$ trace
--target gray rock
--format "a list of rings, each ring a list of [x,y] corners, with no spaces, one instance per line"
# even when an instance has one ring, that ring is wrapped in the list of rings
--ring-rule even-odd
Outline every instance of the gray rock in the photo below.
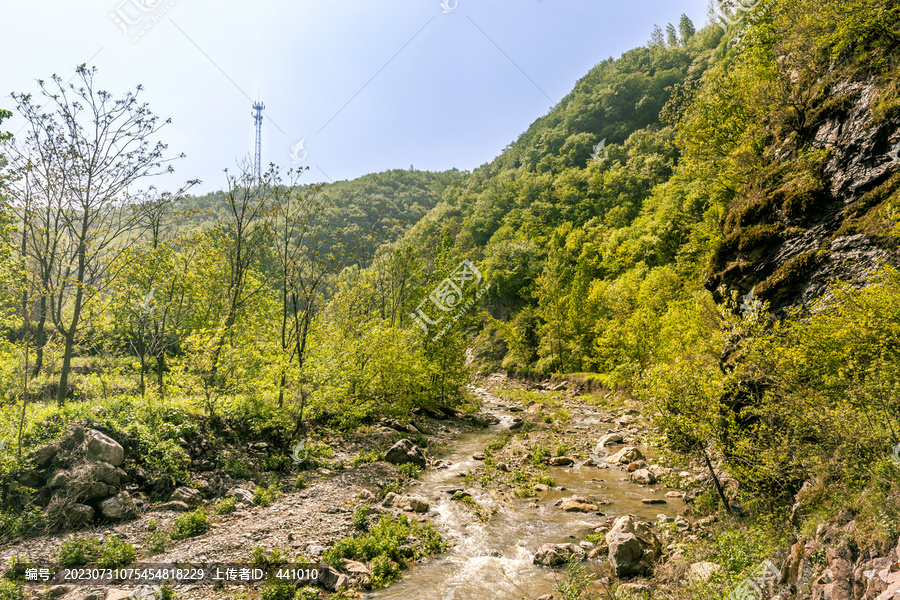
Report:
[[[412,511],[416,513],[427,513],[430,508],[429,503],[425,499],[418,497],[408,497],[405,503],[408,508]]]
[[[315,544],[311,544],[306,547],[306,554],[312,557],[317,557],[321,555],[321,554],[325,552],[326,548],[320,545]]]
[[[638,469],[631,474],[631,478],[632,482],[647,485],[651,485],[657,482],[657,478],[652,472],[647,469]]]
[[[202,502],[202,494],[198,490],[191,488],[182,486],[175,489],[170,498],[171,501],[177,501],[182,502],[192,507],[199,506]]]
[[[64,516],[69,525],[74,528],[82,527],[93,521],[94,515],[94,509],[90,506],[82,504],[75,504],[64,511]]]
[[[568,543],[562,544],[545,544],[539,547],[536,552],[533,560],[534,564],[541,564],[547,566],[553,567],[567,564],[570,559],[574,556],[579,561],[585,560],[587,556],[585,550],[576,544]]]
[[[254,504],[253,493],[245,488],[235,487],[227,492],[226,496],[234,497],[238,503],[252,505]]]
[[[128,492],[123,491],[114,496],[107,499],[100,503],[101,514],[106,518],[112,520],[123,520],[134,517],[138,514],[138,509],[136,505]]]
[[[73,475],[70,471],[61,470],[53,474],[48,480],[47,487],[51,489],[61,488],[67,486],[72,479]]]
[[[617,519],[605,537],[608,547],[608,560],[617,578],[648,573],[652,568],[653,562],[661,556],[662,548],[661,544],[648,524],[636,521],[633,516],[624,516]]]
[[[111,438],[100,432],[95,430],[91,430],[85,435],[86,447],[85,456],[89,461],[96,462],[104,462],[116,466],[120,465],[124,460],[124,451],[123,447]]]
[[[607,459],[606,462],[612,464],[628,464],[645,458],[644,457],[641,452],[636,448],[632,446],[627,446]]]
[[[317,568],[318,572],[318,577],[315,581],[316,584],[328,591],[336,591],[341,588],[347,586],[349,579],[346,575],[340,573],[335,569],[326,563],[320,563]]]
[[[554,457],[550,459],[549,464],[551,466],[561,467],[570,466],[575,463],[574,459],[564,456],[559,457]]]
[[[689,580],[694,581],[707,581],[716,573],[721,572],[723,569],[721,565],[711,562],[698,562],[696,563],[692,563],[689,568]]]
[[[599,454],[604,453],[607,446],[614,445],[620,445],[624,443],[624,439],[622,433],[608,433],[600,438],[594,449],[594,454]]]
[[[385,456],[385,461],[392,464],[399,465],[410,463],[415,464],[424,469],[426,465],[426,460],[424,454],[411,440],[405,439],[399,441],[388,450]]]
[[[33,453],[31,457],[32,461],[37,467],[42,469],[48,467],[56,456],[59,450],[58,444],[49,444],[39,448],[35,451]]]
[[[44,599],[49,599],[58,598],[67,594],[74,589],[72,585],[54,585],[44,592],[41,598]]]

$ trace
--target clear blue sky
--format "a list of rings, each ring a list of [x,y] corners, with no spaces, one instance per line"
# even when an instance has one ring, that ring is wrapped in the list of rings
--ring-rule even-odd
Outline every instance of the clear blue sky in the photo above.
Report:
[[[98,68],[98,86],[118,95],[143,83],[143,97],[157,115],[174,121],[160,133],[172,153],[186,153],[186,158],[175,163],[176,175],[143,182],[172,190],[187,178],[204,180],[194,194],[223,188],[225,167],[234,172],[237,159],[249,157],[254,141],[250,102],[259,96],[266,106],[263,128],[263,162],[292,167],[291,149],[302,139],[305,152],[295,154],[312,169],[303,178],[308,182],[346,179],[394,168],[470,170],[490,160],[563,97],[596,63],[647,42],[654,24],[676,23],[683,12],[699,27],[707,21],[707,0],[443,0],[318,0],[262,1],[140,0],[35,0],[4,3],[0,11],[4,25],[1,41],[0,107],[13,109],[10,92],[37,91],[35,80],[55,73],[67,80],[81,62]],[[17,117],[5,128],[17,132],[23,123]]]

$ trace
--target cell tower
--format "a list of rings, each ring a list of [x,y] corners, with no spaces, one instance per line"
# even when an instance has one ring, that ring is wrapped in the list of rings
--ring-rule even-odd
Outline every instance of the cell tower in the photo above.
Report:
[[[255,113],[252,113],[255,123],[255,138],[254,169],[257,182],[261,181],[261,129],[263,118],[262,112],[265,108],[264,104],[258,101],[252,104]]]

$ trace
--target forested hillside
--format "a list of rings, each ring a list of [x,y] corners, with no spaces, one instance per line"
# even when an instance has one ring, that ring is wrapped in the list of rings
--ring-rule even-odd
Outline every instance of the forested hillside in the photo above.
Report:
[[[557,104],[490,162],[470,172],[396,170],[316,187],[274,167],[259,181],[248,171],[227,177],[222,193],[125,196],[133,179],[165,168],[165,147],[145,144],[127,153],[83,124],[79,106],[64,101],[46,113],[38,100],[70,89],[110,127],[118,118],[94,87],[95,70],[78,68],[79,89],[53,77],[35,95],[13,94],[14,106],[33,126],[3,146],[0,267],[0,541],[136,517],[138,510],[108,511],[109,501],[181,502],[197,489],[234,507],[234,482],[256,488],[265,503],[306,486],[304,475],[283,486],[298,465],[326,480],[348,467],[366,469],[388,455],[356,442],[383,433],[403,448],[398,482],[368,470],[388,509],[422,466],[442,466],[418,448],[439,437],[449,416],[460,430],[499,419],[475,414],[488,392],[466,389],[474,374],[542,380],[537,390],[508,392],[511,429],[480,453],[482,477],[460,472],[460,481],[485,493],[498,482],[517,487],[516,499],[554,488],[548,467],[607,468],[591,449],[571,459],[567,425],[576,415],[556,404],[550,376],[586,392],[566,401],[598,404],[616,417],[618,442],[644,436],[633,416],[643,411],[648,440],[664,455],[658,463],[622,459],[647,482],[681,488],[687,515],[720,525],[703,539],[672,524],[653,589],[659,598],[722,598],[761,560],[792,544],[827,585],[843,576],[855,592],[814,598],[863,598],[863,572],[886,568],[900,531],[900,7],[891,0],[774,0],[752,5],[731,3],[733,18],[696,27],[686,16],[639,47],[597,65]],[[356,532],[322,554],[335,569],[348,571],[346,560],[368,562],[375,588],[399,578],[400,566],[446,549],[438,534],[400,517],[383,516],[376,529],[366,503],[352,517]],[[80,479],[74,431],[119,439],[130,483]],[[140,140],[158,125],[135,91],[116,103],[129,136]],[[456,486],[451,497],[488,523],[493,514]],[[699,580],[686,572],[685,560],[716,563],[719,574]],[[507,454],[525,465],[513,468],[496,460],[510,439],[536,437]],[[564,598],[586,598],[573,560]],[[210,508],[187,513],[202,524]]]

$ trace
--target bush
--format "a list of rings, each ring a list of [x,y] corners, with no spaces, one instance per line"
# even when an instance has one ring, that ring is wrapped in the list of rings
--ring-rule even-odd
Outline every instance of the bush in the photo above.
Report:
[[[267,507],[280,497],[281,495],[280,487],[276,484],[272,484],[266,487],[260,485],[254,490],[253,499],[255,504],[262,507]]]
[[[308,487],[308,484],[305,477],[300,473],[295,480],[295,485],[297,489],[304,489]]]
[[[355,529],[362,531],[367,531],[369,526],[368,519],[371,512],[371,508],[367,503],[363,503],[355,512],[352,517],[351,522]]]
[[[275,566],[289,563],[288,557],[279,549],[268,551],[264,548],[260,546],[255,546],[251,552],[251,563],[255,566]]]
[[[62,543],[60,547],[58,561],[63,566],[76,566],[95,561],[99,555],[100,547],[98,540],[94,537],[86,539],[75,539]]]
[[[380,451],[372,450],[373,451],[363,452],[351,459],[351,466],[357,466],[361,464],[374,463],[383,460],[385,453]]]
[[[145,549],[148,556],[153,556],[164,552],[167,544],[168,536],[162,533],[154,533],[147,537],[146,547]]]
[[[384,587],[400,577],[401,566],[385,555],[381,555],[372,560],[371,571],[371,584],[373,588],[377,588]]]
[[[398,466],[398,470],[402,476],[408,479],[415,479],[422,470],[422,468],[417,465],[413,463],[406,463]]]
[[[8,579],[15,580],[20,580],[24,581],[26,574],[26,570],[30,568],[34,568],[36,565],[22,556],[14,556],[7,561],[7,568],[4,576]]]
[[[135,557],[135,549],[130,543],[124,542],[117,536],[113,536],[106,539],[101,546],[98,565],[105,568],[115,568],[127,565],[134,561]]]
[[[269,581],[262,586],[260,592],[260,600],[293,600],[297,594],[297,590],[293,583],[287,582],[275,582]]]
[[[21,584],[11,581],[0,579],[0,600],[25,600],[26,598],[24,587]]]
[[[176,519],[173,526],[173,529],[170,535],[171,539],[176,540],[182,539],[199,535],[207,531],[210,527],[210,523],[206,514],[200,509],[186,513]]]
[[[235,512],[236,508],[236,498],[229,496],[216,503],[213,509],[216,514],[229,514]]]

